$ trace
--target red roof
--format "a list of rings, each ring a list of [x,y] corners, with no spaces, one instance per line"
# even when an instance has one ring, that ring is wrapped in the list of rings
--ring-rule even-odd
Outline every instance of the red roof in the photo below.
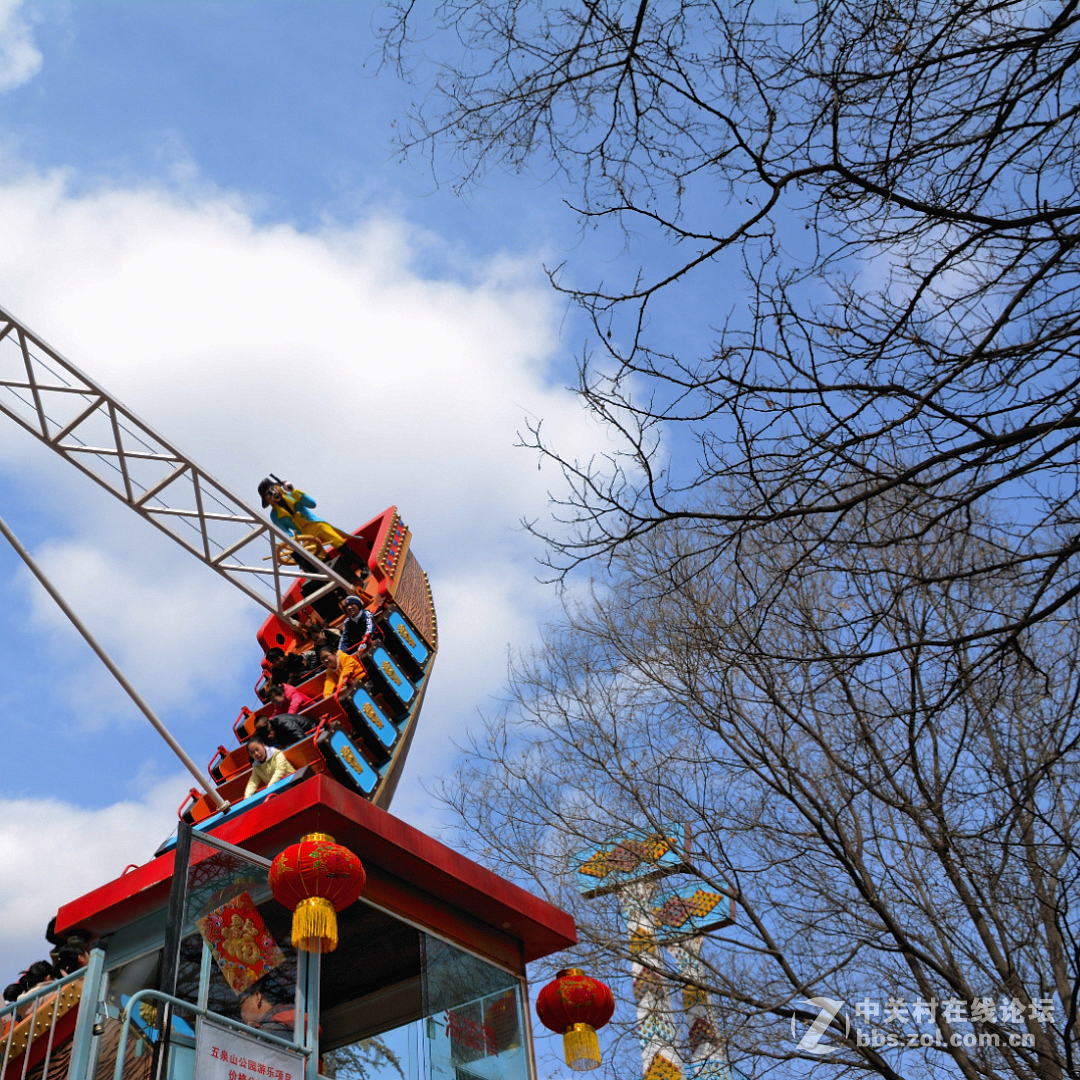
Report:
[[[364,898],[515,968],[576,943],[576,929],[572,916],[504,879],[343,787],[331,778],[322,774],[286,788],[233,820],[227,820],[212,830],[216,837],[269,858],[310,831],[328,833],[362,858],[368,875]],[[167,904],[174,857],[170,851],[61,907],[57,914],[57,931],[84,926],[103,936]]]

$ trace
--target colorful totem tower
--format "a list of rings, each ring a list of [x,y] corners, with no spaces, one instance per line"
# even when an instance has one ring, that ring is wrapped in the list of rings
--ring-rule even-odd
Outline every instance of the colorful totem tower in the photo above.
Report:
[[[705,972],[701,957],[704,933],[734,923],[735,905],[729,890],[716,890],[698,881],[661,891],[656,887],[659,880],[694,872],[687,855],[686,830],[674,823],[655,830],[632,830],[575,855],[577,885],[587,899],[615,893],[619,900],[631,954],[631,972],[644,1080],[732,1080],[733,1072],[717,1030],[709,995],[704,988]],[[679,981],[678,994],[665,972],[669,965],[663,954],[665,949]]]

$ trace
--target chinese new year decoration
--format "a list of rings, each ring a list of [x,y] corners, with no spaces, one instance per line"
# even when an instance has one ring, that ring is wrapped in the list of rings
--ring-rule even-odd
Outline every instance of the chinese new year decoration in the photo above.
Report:
[[[274,859],[269,874],[269,884],[276,900],[293,911],[292,942],[296,949],[314,953],[325,953],[335,950],[338,944],[337,913],[357,900],[363,889],[366,877],[362,864],[357,856],[324,833],[311,833],[284,850]]]
[[[239,995],[269,971],[283,963],[284,955],[267,928],[250,895],[245,891],[216,908],[196,923],[204,941],[210,948],[228,985]]]
[[[574,1071],[588,1071],[596,1068],[602,1063],[596,1030],[607,1024],[614,1012],[614,1000],[610,988],[603,983],[586,975],[580,969],[569,968],[560,971],[555,979],[541,990],[537,998],[536,1009],[540,1021],[549,1029],[563,1034],[564,1055],[567,1065]]]

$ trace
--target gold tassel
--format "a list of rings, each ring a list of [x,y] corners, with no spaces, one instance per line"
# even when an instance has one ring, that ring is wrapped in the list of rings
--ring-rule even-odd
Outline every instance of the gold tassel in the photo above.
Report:
[[[575,1023],[565,1031],[563,1036],[564,1054],[567,1065],[574,1071],[590,1071],[600,1066],[601,1060],[598,1038],[594,1027],[584,1023]]]
[[[327,953],[335,950],[338,945],[338,932],[336,914],[333,904],[327,898],[315,896],[303,899],[294,910],[292,929],[292,944],[297,949],[313,953]]]

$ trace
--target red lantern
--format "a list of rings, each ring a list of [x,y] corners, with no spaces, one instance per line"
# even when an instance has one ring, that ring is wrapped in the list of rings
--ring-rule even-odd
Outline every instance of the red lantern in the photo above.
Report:
[[[304,836],[300,842],[285,849],[273,861],[269,874],[269,883],[275,899],[293,911],[292,941],[295,948],[314,953],[330,952],[337,948],[338,935],[336,914],[354,902],[362,891],[366,878],[362,863],[356,855],[324,833],[313,833]]]
[[[607,1024],[614,1012],[614,1000],[610,988],[601,982],[586,975],[579,969],[570,968],[559,971],[556,979],[543,988],[537,998],[536,1009],[540,1021],[549,1029],[563,1034],[565,1062],[574,1071],[586,1071],[597,1068],[602,1063],[596,1030]]]

